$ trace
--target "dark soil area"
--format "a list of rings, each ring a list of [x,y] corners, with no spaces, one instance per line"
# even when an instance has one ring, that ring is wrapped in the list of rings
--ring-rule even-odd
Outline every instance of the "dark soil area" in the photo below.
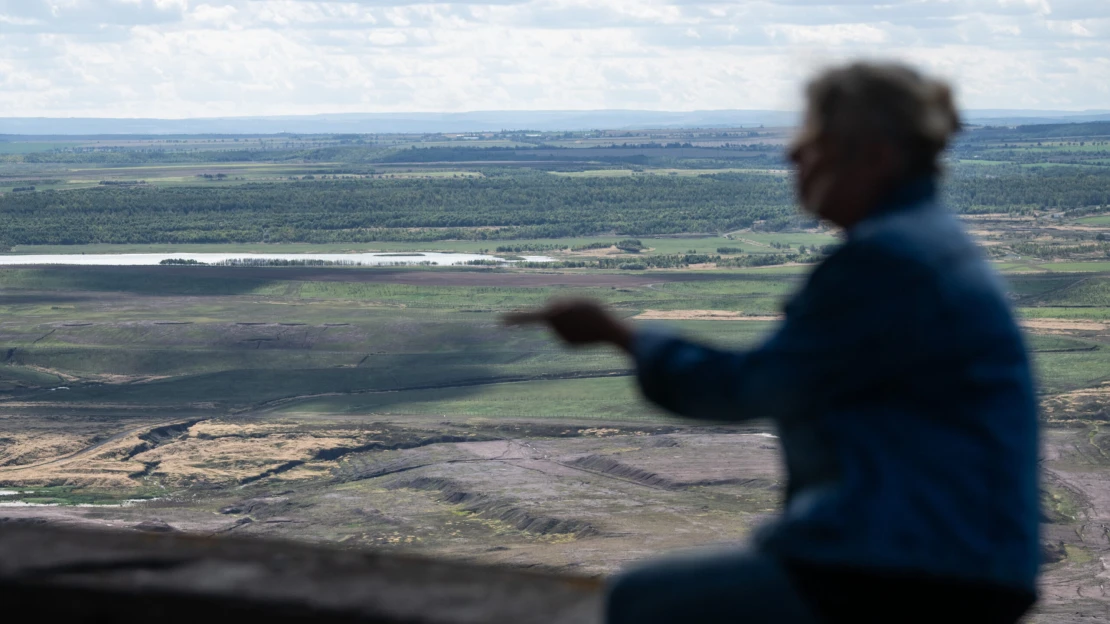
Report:
[[[236,280],[279,281],[327,281],[440,286],[478,286],[533,287],[565,286],[576,287],[632,287],[664,282],[685,282],[730,279],[729,273],[655,272],[635,272],[610,273],[563,271],[514,271],[483,269],[453,268],[434,269],[381,267],[341,268],[317,267],[230,267],[144,266],[138,267],[72,266],[65,269],[76,273],[91,272],[100,275],[132,276],[148,278],[154,275],[211,279],[231,278]],[[737,277],[750,281],[753,277],[750,272],[737,273]],[[777,282],[790,277],[779,274],[768,275]]]

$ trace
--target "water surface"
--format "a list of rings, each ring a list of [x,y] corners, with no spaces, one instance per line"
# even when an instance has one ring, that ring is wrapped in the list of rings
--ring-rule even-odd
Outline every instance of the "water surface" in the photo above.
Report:
[[[0,265],[45,265],[146,266],[159,264],[164,260],[194,260],[201,263],[213,264],[239,260],[262,262],[272,260],[310,261],[315,260],[360,266],[420,265],[449,266],[458,265],[477,260],[507,261],[496,256],[480,254],[429,252],[400,253],[396,252],[380,252],[376,253],[296,253],[274,254],[238,253],[147,253],[125,254],[56,254],[0,255]],[[528,261],[546,262],[553,259],[543,256],[523,256]]]

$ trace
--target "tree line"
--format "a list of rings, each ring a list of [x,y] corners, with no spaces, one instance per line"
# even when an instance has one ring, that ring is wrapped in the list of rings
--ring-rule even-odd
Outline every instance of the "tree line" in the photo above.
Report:
[[[614,238],[687,233],[720,233],[749,227],[772,231],[804,224],[807,218],[796,214],[793,186],[789,177],[737,173],[694,176],[656,176],[581,178],[532,173],[475,178],[399,179],[349,179],[219,187],[135,185],[108,185],[76,190],[9,193],[0,197],[0,244],[27,244],[288,242],[352,243],[376,241],[497,240],[529,238],[561,238],[611,234]],[[954,174],[945,182],[945,196],[951,207],[966,213],[1048,210],[1096,212],[1110,208],[1110,171],[1060,167],[1043,171],[1017,170],[997,175]],[[619,241],[632,251],[638,241]]]
[[[388,240],[415,241],[457,239],[481,240],[570,237],[600,234],[643,235],[732,230],[747,227],[757,221],[787,216],[792,212],[793,192],[788,180],[774,176],[712,177],[571,178],[547,175],[481,178],[393,180],[344,180],[216,187],[106,187],[0,196],[0,218],[5,224],[4,236],[13,244],[292,242],[363,242]]]

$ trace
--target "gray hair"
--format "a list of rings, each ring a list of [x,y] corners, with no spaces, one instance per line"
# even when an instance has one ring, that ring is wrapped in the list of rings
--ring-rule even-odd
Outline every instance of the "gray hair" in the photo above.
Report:
[[[962,125],[955,107],[950,87],[942,81],[926,77],[907,66],[894,63],[866,63],[860,62],[826,71],[809,83],[806,92],[812,122],[817,124],[816,130],[851,151],[876,139],[887,140],[899,147],[907,157],[907,174],[936,174],[939,170],[939,156],[947,146],[950,138]]]

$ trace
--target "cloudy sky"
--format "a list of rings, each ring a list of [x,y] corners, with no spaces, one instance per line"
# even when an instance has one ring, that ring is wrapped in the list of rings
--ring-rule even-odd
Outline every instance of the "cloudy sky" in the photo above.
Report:
[[[963,107],[977,108],[1110,109],[1110,0],[791,0],[717,2],[696,0],[504,0],[431,3],[418,0],[0,0],[0,116],[182,117],[343,112],[599,109],[697,110],[702,109],[797,109],[801,81],[812,71],[836,60],[858,57],[891,57],[910,61],[955,81]]]

